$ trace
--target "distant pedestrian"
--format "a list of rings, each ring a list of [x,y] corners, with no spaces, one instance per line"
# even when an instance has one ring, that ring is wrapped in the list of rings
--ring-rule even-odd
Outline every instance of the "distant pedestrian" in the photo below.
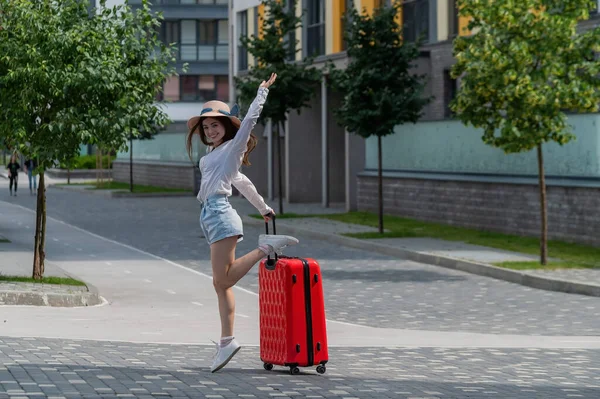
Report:
[[[210,101],[204,104],[199,116],[195,116],[189,119],[186,146],[191,159],[191,150],[193,135],[198,134],[202,142],[212,150],[200,159],[199,166],[202,176],[201,185],[197,197],[202,204],[200,224],[210,248],[214,287],[217,294],[221,324],[221,338],[211,368],[211,372],[218,371],[228,363],[241,347],[233,335],[233,328],[235,312],[235,301],[232,287],[258,262],[264,257],[280,250],[284,247],[298,243],[297,238],[280,235],[259,235],[258,247],[241,258],[235,259],[236,244],[243,239],[243,225],[240,217],[228,201],[233,185],[257,208],[267,222],[275,214],[259,194],[251,181],[239,171],[242,164],[249,165],[247,158],[256,145],[256,138],[251,134],[267,97],[269,88],[276,81],[276,73],[267,82],[263,81],[258,89],[257,96],[250,106],[246,116],[242,123],[226,104],[220,101]]]
[[[24,162],[24,166],[25,168],[24,170],[26,174],[27,172],[28,177],[30,194],[32,195],[36,193],[37,189],[37,176],[33,174],[34,169],[37,167],[37,162],[33,159],[28,159]],[[33,181],[33,185],[32,187],[32,183]]]
[[[18,171],[21,167],[17,160],[17,156],[16,153],[13,153],[9,163],[6,167],[8,169],[8,173],[10,182],[9,187],[11,197],[13,194],[13,183],[14,185],[14,196],[17,196],[18,175]]]

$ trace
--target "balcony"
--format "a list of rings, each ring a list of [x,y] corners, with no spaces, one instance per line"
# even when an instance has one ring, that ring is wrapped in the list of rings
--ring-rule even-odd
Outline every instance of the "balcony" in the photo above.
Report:
[[[155,0],[150,2],[155,6],[158,5],[223,5],[228,6],[228,0]],[[134,5],[138,4],[142,4],[142,0],[129,0],[129,4]]]
[[[165,19],[228,19],[228,0],[155,0],[150,2],[152,3],[152,10],[156,12],[162,12]],[[129,3],[134,9],[139,7],[143,1],[139,0],[129,0]]]
[[[178,44],[179,53],[177,59],[184,62],[203,61],[228,61],[229,57],[228,50],[228,45],[194,45]]]

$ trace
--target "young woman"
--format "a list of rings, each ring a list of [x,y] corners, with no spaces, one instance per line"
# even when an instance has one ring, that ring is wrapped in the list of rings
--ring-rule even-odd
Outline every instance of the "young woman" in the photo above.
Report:
[[[243,228],[241,219],[228,201],[233,185],[255,206],[267,222],[275,213],[263,200],[250,180],[239,171],[242,164],[249,165],[248,155],[256,145],[257,139],[251,132],[256,123],[267,97],[270,86],[276,81],[276,74],[272,74],[269,80],[262,82],[243,122],[233,115],[226,103],[218,101],[210,101],[205,103],[199,116],[192,117],[187,123],[189,130],[186,141],[187,150],[191,158],[192,138],[197,133],[202,141],[210,149],[209,153],[200,159],[199,166],[202,176],[201,186],[197,197],[201,204],[200,225],[210,246],[213,277],[213,284],[217,294],[221,324],[221,339],[217,346],[217,351],[211,367],[211,372],[216,372],[226,365],[239,350],[241,345],[235,340],[233,333],[235,302],[232,287],[258,262],[265,256],[281,251],[284,247],[298,243],[297,238],[280,235],[260,235],[257,248],[240,258],[235,259],[236,244],[243,239]]]

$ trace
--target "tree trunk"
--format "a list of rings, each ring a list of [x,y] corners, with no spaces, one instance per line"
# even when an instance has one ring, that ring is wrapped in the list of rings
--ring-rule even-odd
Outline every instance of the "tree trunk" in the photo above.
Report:
[[[378,136],[378,194],[379,216],[379,234],[383,234],[384,230],[383,219],[383,191],[382,168],[382,140],[381,136]]]
[[[68,182],[66,183],[70,185],[70,170],[72,169],[68,168],[67,171]]]
[[[132,163],[133,156],[132,137],[130,137],[130,192],[133,192],[133,178],[132,167],[133,161]]]
[[[279,216],[284,214],[283,206],[282,193],[282,157],[281,150],[280,137],[281,127],[279,123],[277,123],[277,133],[276,137],[277,141],[277,150],[278,172],[278,188]]]
[[[542,148],[541,143],[537,147],[538,164],[539,180],[540,198],[541,212],[541,236],[540,245],[541,253],[540,260],[542,265],[547,265],[547,236],[548,232],[547,225],[547,205],[546,190],[544,168]]]
[[[44,171],[41,171],[37,194],[36,219],[36,228],[34,244],[34,250],[33,273],[32,278],[36,280],[41,280],[44,274],[45,248],[46,211],[45,184]]]

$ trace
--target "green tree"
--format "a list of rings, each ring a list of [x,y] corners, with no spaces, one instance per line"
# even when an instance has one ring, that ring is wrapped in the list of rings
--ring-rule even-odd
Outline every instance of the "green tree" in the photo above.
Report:
[[[173,59],[170,49],[161,44],[156,35],[160,20],[152,14],[146,0],[138,11],[134,12],[127,6],[107,8],[104,0],[100,1],[98,12],[89,13],[86,3],[79,0],[0,0],[0,118],[0,133],[24,155],[37,159],[40,178],[37,204],[34,252],[33,278],[39,279],[43,276],[46,210],[44,170],[55,165],[68,164],[79,154],[80,144],[94,144],[104,148],[124,149],[130,135],[137,136],[140,131],[149,131],[153,125],[163,126],[169,122],[167,116],[155,103],[155,96],[161,84],[174,70],[167,65]]]
[[[322,76],[320,71],[312,66],[312,58],[308,57],[299,63],[289,59],[301,50],[298,46],[298,40],[294,40],[292,36],[296,29],[302,26],[302,17],[296,16],[294,11],[286,11],[289,2],[294,6],[295,0],[263,0],[266,9],[265,16],[261,21],[262,35],[258,37],[254,35],[242,38],[242,46],[257,60],[257,66],[250,68],[247,75],[235,78],[236,85],[242,107],[247,108],[256,96],[256,89],[263,80],[267,80],[273,71],[278,75],[274,90],[269,93],[269,98],[264,107],[259,120],[263,124],[270,119],[276,131],[279,172],[278,190],[279,194],[279,214],[283,214],[280,132],[284,125],[289,111],[294,110],[300,111],[303,107],[308,107]]]
[[[568,126],[565,111],[597,112],[600,96],[598,74],[600,70],[595,54],[599,49],[600,30],[596,28],[583,33],[578,32],[578,22],[589,19],[589,11],[596,1],[584,0],[499,0],[484,2],[476,0],[459,0],[460,16],[472,18],[468,28],[476,33],[468,37],[457,38],[454,43],[454,52],[457,62],[452,71],[453,76],[462,78],[461,89],[450,107],[465,124],[484,129],[482,140],[487,144],[500,148],[506,153],[526,152],[537,149],[541,219],[540,261],[544,266],[547,262],[547,206],[542,145],[551,140],[563,146],[574,138]]]
[[[378,150],[378,182],[379,232],[383,233],[382,137],[395,133],[396,126],[408,123],[416,123],[422,115],[422,110],[432,99],[423,95],[425,84],[425,76],[412,73],[414,62],[419,56],[419,42],[404,42],[402,34],[402,26],[398,23],[403,1],[395,0],[391,6],[379,8],[370,16],[365,9],[360,15],[356,9],[352,9],[346,18],[347,29],[345,34],[350,62],[345,70],[331,69],[331,82],[333,87],[342,93],[343,98],[341,107],[333,111],[338,120],[348,131],[364,137],[377,136]]]

